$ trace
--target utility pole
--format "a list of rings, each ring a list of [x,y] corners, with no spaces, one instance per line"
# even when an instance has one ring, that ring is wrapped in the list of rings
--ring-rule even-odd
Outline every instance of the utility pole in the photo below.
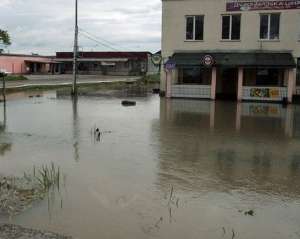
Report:
[[[0,77],[2,77],[2,88],[3,102],[6,102],[6,86],[5,81],[6,73],[2,72],[0,72]]]
[[[75,32],[74,43],[73,60],[73,82],[72,91],[72,95],[76,95],[77,93],[77,64],[78,46],[78,0],[75,0]]]

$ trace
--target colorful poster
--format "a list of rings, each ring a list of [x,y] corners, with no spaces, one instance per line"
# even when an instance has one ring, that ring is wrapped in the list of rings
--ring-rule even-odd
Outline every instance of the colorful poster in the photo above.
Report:
[[[250,96],[253,97],[265,98],[269,98],[270,97],[269,90],[268,88],[252,88],[250,91]]]
[[[283,10],[300,9],[300,0],[277,0],[270,1],[264,0],[262,1],[233,1],[227,2],[226,6],[226,10],[229,11],[246,11],[265,10]]]
[[[278,89],[264,88],[252,88],[250,91],[250,95],[251,97],[268,98],[278,98],[280,97],[280,93]]]

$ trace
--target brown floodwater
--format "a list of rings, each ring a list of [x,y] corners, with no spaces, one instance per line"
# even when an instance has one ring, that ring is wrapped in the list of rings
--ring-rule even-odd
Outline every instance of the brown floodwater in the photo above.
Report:
[[[17,93],[9,96],[5,108],[0,104],[0,174],[17,176],[32,170],[33,166],[38,167],[53,162],[61,168],[64,180],[62,189],[53,191],[44,201],[35,203],[33,207],[21,214],[12,218],[0,217],[0,222],[8,222],[39,229],[43,229],[71,235],[76,238],[93,239],[170,238],[174,239],[191,238],[216,239],[220,238],[267,239],[300,238],[300,106],[295,105],[285,107],[279,104],[219,102],[177,99],[168,100],[143,92],[136,94],[103,94],[97,93],[80,96],[77,101],[54,91]],[[121,99],[131,99],[137,101],[136,107],[122,107]],[[90,131],[96,127],[104,132],[99,142]],[[254,211],[253,217],[244,213],[250,210]]]

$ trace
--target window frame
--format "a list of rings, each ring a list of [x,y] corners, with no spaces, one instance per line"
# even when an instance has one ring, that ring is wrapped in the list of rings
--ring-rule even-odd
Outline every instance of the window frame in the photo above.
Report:
[[[237,42],[241,41],[241,35],[242,31],[241,33],[242,25],[242,15],[241,13],[238,13],[234,14],[221,14],[221,41],[228,41]],[[233,16],[239,16],[240,18],[240,25],[239,32],[240,30],[239,36],[240,34],[239,39],[232,39],[232,22]],[[223,17],[229,17],[230,21],[229,22],[229,38],[223,38]]]
[[[259,40],[262,41],[280,41],[281,21],[281,12],[274,12],[270,13],[271,12],[267,13],[260,13],[259,16],[260,23],[259,30]],[[278,34],[278,38],[270,38],[271,34],[271,16],[273,15],[279,15],[279,25]],[[267,38],[261,38],[261,26],[262,28],[261,20],[262,16],[268,16],[268,27]]]
[[[201,14],[199,15],[185,15],[185,41],[188,42],[197,42],[197,41],[199,42],[204,41],[204,31],[205,19],[205,15]],[[203,18],[202,35],[202,39],[195,39],[196,35],[196,17],[201,17]],[[187,39],[187,19],[189,18],[193,18],[193,39]]]

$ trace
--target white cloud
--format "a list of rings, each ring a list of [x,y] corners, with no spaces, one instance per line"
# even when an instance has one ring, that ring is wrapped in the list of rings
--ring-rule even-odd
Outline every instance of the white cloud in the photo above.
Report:
[[[72,50],[74,26],[74,0],[1,0],[0,7],[0,27],[8,30],[11,35],[13,44],[10,48],[10,52],[20,52],[24,53],[37,52],[43,54],[54,54],[55,51],[68,51]],[[96,0],[79,0],[79,22],[80,28],[100,38],[114,43],[114,48],[120,49],[143,50],[155,51],[160,49],[161,15],[161,0],[152,0],[148,2],[141,0],[104,0],[100,1]],[[83,32],[80,36],[80,46],[87,50],[109,50],[86,38]]]

